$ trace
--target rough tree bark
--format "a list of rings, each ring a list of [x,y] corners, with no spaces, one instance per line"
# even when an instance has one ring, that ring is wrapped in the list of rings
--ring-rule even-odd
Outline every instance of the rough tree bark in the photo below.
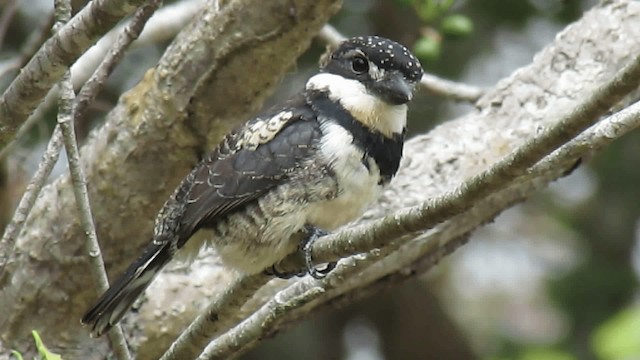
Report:
[[[83,149],[83,159],[90,186],[92,205],[109,270],[112,275],[121,271],[150,236],[154,214],[179,179],[186,173],[201,151],[214,143],[220,132],[252,112],[337,6],[336,1],[269,1],[270,12],[259,8],[268,2],[239,0],[223,5],[216,16],[210,7],[176,40],[156,69],[150,71],[140,84],[123,96],[106,123]],[[381,202],[368,212],[363,222],[407,206],[412,206],[452,190],[468,178],[484,170],[560,119],[559,114],[572,110],[600,84],[607,80],[640,50],[640,3],[629,1],[609,1],[597,7],[557,36],[556,40],[537,55],[532,63],[502,80],[476,103],[476,110],[462,118],[444,124],[429,133],[409,140],[402,168]],[[13,310],[0,314],[1,337],[6,347],[26,348],[30,329],[40,330],[51,346],[76,358],[89,358],[90,352],[105,353],[108,344],[89,339],[76,320],[95,295],[86,270],[87,262],[82,253],[81,231],[73,207],[69,182],[66,175],[47,188],[35,208],[0,281],[0,308]],[[562,174],[572,161],[568,161],[536,171],[430,232],[366,270],[356,279],[339,279],[325,287],[313,301],[282,315],[267,334],[324,306],[352,300],[378,288],[394,284],[432,265],[445,252],[466,239],[469,232]],[[147,292],[149,298],[137,314],[130,314],[124,325],[140,358],[156,358],[214,294],[223,291],[233,274],[215,264],[215,259],[206,258],[196,262],[188,271],[168,271],[160,275]],[[242,317],[289,283],[273,280],[237,316]],[[318,287],[311,279],[300,280],[301,292],[306,285]],[[592,150],[587,146],[573,158]]]

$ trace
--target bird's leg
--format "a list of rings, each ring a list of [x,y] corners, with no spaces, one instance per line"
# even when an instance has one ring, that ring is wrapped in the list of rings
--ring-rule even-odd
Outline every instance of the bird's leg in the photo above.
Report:
[[[337,262],[329,262],[324,269],[315,269],[312,259],[312,247],[315,241],[321,237],[329,234],[327,232],[312,225],[305,225],[305,231],[307,232],[308,236],[302,239],[300,243],[300,250],[304,255],[306,270],[307,273],[316,279],[322,279],[337,266]]]
[[[282,272],[278,270],[275,264],[264,270],[264,274],[277,277],[283,279],[289,279],[295,276],[301,277],[307,274],[311,275],[314,279],[322,279],[331,271],[336,267],[337,262],[329,262],[324,269],[316,269],[313,264],[312,255],[312,247],[314,242],[321,237],[327,235],[327,232],[312,225],[305,225],[304,230],[306,234],[300,242],[298,251],[303,255],[305,263],[305,268],[299,271],[287,272]]]

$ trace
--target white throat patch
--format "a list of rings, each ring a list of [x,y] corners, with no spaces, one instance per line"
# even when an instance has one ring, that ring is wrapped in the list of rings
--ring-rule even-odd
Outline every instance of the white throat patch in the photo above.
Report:
[[[407,104],[393,105],[387,103],[375,96],[369,93],[364,85],[359,81],[352,79],[347,79],[338,75],[326,73],[320,73],[310,78],[306,85],[306,90],[317,90],[327,92],[330,99],[339,103],[359,121],[363,124],[378,131],[387,137],[392,137],[393,134],[401,134],[406,126],[406,122]]]

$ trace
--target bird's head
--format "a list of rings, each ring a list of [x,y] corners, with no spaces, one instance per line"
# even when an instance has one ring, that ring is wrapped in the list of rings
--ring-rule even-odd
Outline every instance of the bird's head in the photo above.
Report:
[[[421,79],[423,72],[420,62],[406,47],[394,41],[378,36],[353,37],[343,42],[321,61],[321,72],[308,80],[306,90],[326,92],[331,100],[339,103],[360,122],[388,136],[403,132],[406,121],[406,105],[412,98],[416,85]]]
[[[393,105],[399,105],[409,102],[412,98],[415,86],[422,76],[423,72],[420,62],[416,58],[406,47],[394,41],[378,36],[369,36],[365,37],[355,37],[347,40],[340,44],[325,61],[322,67],[323,72],[337,75],[360,82],[372,94]]]

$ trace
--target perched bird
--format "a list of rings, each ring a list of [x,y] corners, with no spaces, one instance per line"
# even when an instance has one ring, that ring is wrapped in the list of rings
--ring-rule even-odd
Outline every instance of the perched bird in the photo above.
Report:
[[[201,161],[181,183],[156,217],[153,239],[144,251],[85,314],[81,322],[92,327],[92,335],[100,336],[118,322],[158,273],[185,245],[196,231],[205,228],[213,231],[208,243],[216,249],[225,265],[247,274],[259,273],[271,267],[270,273],[282,277],[290,275],[279,273],[273,265],[298,249],[304,253],[309,274],[320,278],[336,264],[330,264],[323,270],[314,269],[311,257],[311,244],[320,236],[360,216],[368,206],[377,199],[382,189],[397,172],[402,153],[406,122],[407,104],[412,98],[414,89],[423,73],[420,63],[404,46],[382,37],[368,36],[348,39],[322,61],[320,72],[309,79],[303,91],[286,102],[249,121],[227,135],[208,157]]]

